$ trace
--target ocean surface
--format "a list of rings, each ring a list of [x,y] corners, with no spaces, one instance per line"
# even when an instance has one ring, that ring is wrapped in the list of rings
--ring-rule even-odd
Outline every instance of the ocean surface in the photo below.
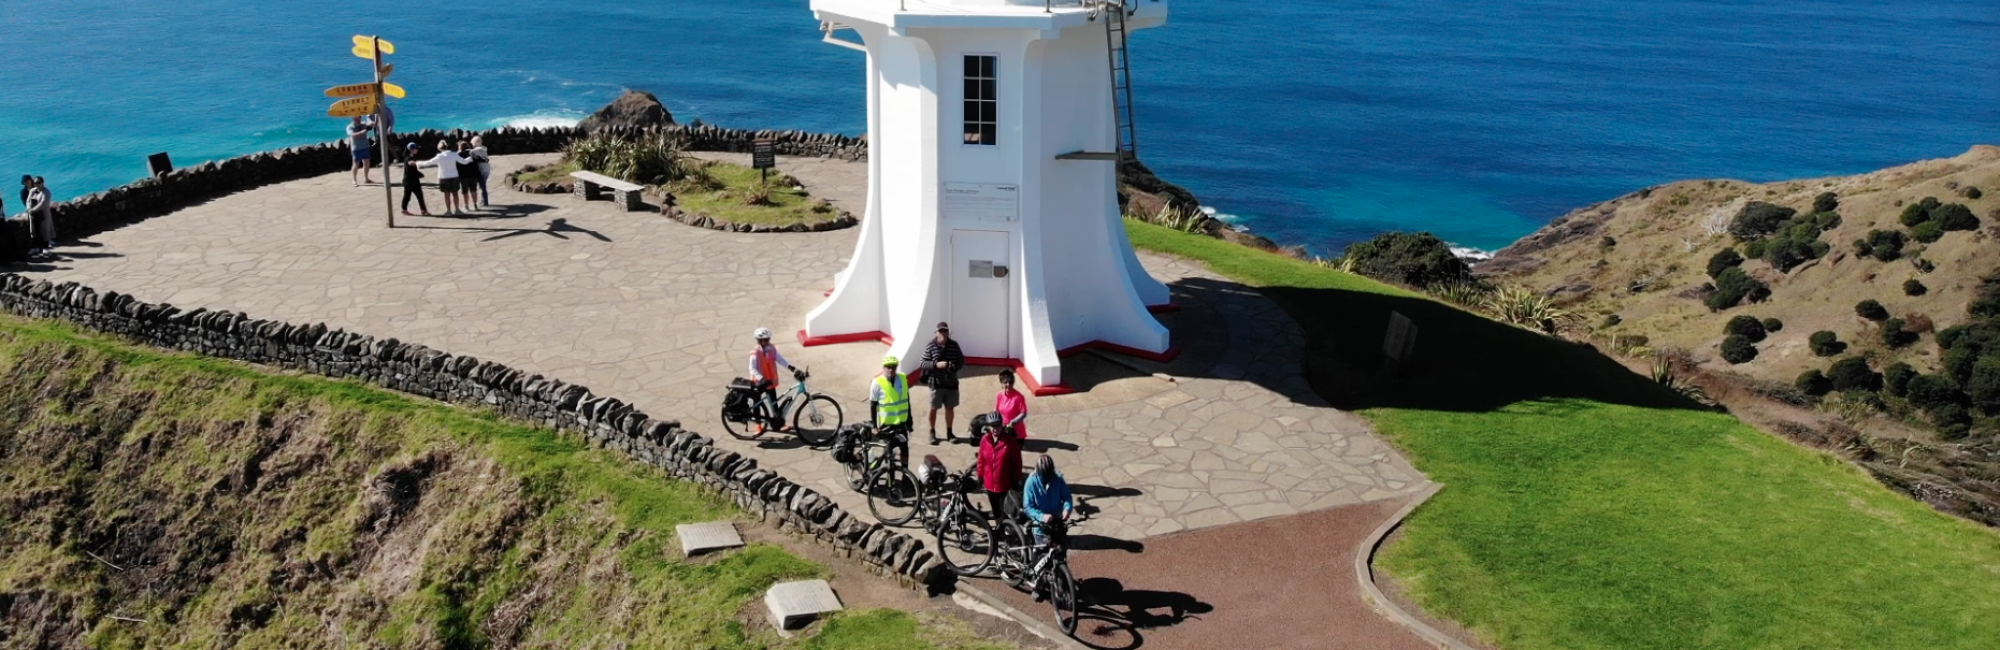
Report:
[[[1495,249],[1574,208],[1673,179],[1725,177],[1757,181],[1851,173],[1964,152],[1971,144],[2000,143],[2000,5],[1993,0],[1542,1],[1420,2],[1399,0],[1290,2],[1182,0],[1166,28],[1136,32],[1131,46],[1141,156],[1166,178],[1186,185],[1230,220],[1278,240],[1325,252],[1385,230],[1428,230],[1465,247]],[[666,2],[495,0],[468,3],[34,0],[4,0],[0,18],[10,48],[0,63],[0,181],[43,174],[61,199],[141,178],[148,153],[168,151],[177,165],[339,137],[342,121],[325,117],[324,87],[369,80],[367,63],[347,53],[353,33],[379,34],[397,45],[395,81],[410,91],[396,106],[399,129],[566,123],[632,88],[655,92],[678,118],[738,127],[861,132],[865,112],[861,54],[822,43],[804,0],[674,0]],[[12,189],[0,194],[18,212]]]

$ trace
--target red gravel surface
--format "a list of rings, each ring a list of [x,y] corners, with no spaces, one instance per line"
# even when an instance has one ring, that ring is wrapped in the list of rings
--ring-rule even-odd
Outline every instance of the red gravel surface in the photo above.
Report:
[[[1402,627],[1378,615],[1361,600],[1352,567],[1354,552],[1370,533],[1406,503],[1404,498],[1172,534],[1144,540],[1143,545],[1091,536],[1087,522],[1073,530],[1071,565],[1091,612],[1079,625],[1077,639],[1094,648],[1164,650],[1254,649],[1309,649],[1426,650],[1429,646]],[[996,581],[980,580],[979,587],[1002,598],[1022,613],[1053,623],[1051,607]]]

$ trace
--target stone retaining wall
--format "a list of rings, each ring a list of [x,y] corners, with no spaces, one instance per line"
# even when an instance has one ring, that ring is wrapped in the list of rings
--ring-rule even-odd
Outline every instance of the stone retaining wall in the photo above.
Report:
[[[709,438],[683,428],[678,420],[654,418],[621,399],[595,394],[588,388],[467,356],[457,356],[423,346],[328,328],[325,324],[301,325],[258,319],[234,311],[181,310],[170,305],[145,303],[115,292],[101,292],[73,283],[52,284],[12,274],[0,274],[0,310],[28,317],[58,320],[154,346],[361,381],[393,390],[472,407],[487,407],[511,417],[581,436],[595,446],[616,450],[680,479],[696,482],[718,491],[749,512],[855,554],[882,570],[935,588],[954,577],[920,540],[849,514],[822,495],[758,465],[758,460],[716,448]]]
[[[335,142],[299,146],[203,163],[76,198],[53,207],[57,233],[65,238],[85,237],[213,199],[262,186],[348,170],[351,158],[345,143]],[[839,158],[853,160],[866,159],[866,140],[862,137],[789,131],[731,129],[701,124],[669,127],[686,135],[689,151],[750,152],[754,140],[774,139],[776,152],[782,155]],[[428,149],[441,139],[456,141],[479,135],[495,155],[551,153],[583,133],[575,127],[539,128],[503,128],[478,131],[429,129],[392,135],[392,147],[415,140]],[[599,131],[628,135],[639,133],[630,129],[606,129]]]

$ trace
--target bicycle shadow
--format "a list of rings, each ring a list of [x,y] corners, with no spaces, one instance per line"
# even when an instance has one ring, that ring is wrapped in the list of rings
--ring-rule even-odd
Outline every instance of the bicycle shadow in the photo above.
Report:
[[[1141,647],[1144,642],[1143,630],[1173,626],[1214,611],[1214,606],[1183,592],[1129,589],[1116,579],[1099,577],[1081,580],[1078,584],[1079,607],[1078,624],[1074,638],[1085,645],[1100,650],[1129,650]]]
[[[1108,498],[1142,496],[1144,491],[1131,487],[1113,487],[1083,484],[1071,484],[1070,488],[1075,498],[1075,511],[1086,521],[1103,511],[1093,503],[1097,500]]]

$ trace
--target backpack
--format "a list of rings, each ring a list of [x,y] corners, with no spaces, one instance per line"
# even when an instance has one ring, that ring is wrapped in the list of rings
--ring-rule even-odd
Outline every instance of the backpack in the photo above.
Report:
[[[836,462],[844,464],[852,464],[861,462],[860,449],[863,440],[867,434],[867,424],[855,423],[843,428],[837,432],[831,450],[831,455]]]
[[[735,378],[729,387],[723,403],[723,415],[725,419],[734,422],[748,422],[752,416],[752,396],[755,388],[749,381],[741,378]]]

